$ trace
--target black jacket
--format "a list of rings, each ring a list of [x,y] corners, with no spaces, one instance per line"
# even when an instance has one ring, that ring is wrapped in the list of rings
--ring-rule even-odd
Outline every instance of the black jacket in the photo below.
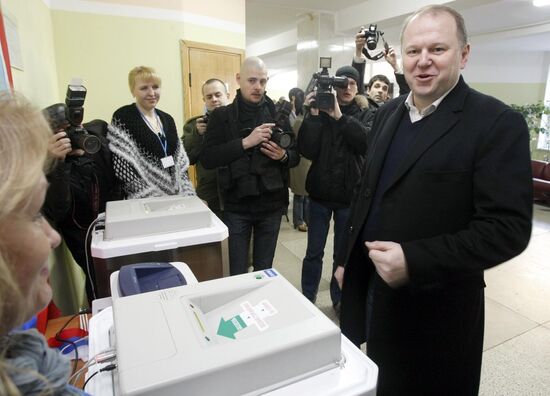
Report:
[[[317,117],[309,115],[305,118],[299,131],[298,145],[300,153],[306,158],[312,161],[306,180],[306,189],[310,197],[322,203],[340,207],[346,207],[350,205],[354,189],[359,180],[367,148],[367,137],[368,129],[365,124],[372,115],[369,109],[361,109],[354,100],[349,106],[341,106],[342,116],[338,121],[321,111]]]
[[[89,226],[97,218],[98,214],[104,212],[107,201],[117,200],[122,198],[120,187],[117,182],[112,168],[111,155],[106,137],[108,123],[101,120],[95,120],[83,125],[90,134],[98,137],[101,142],[101,148],[96,154],[85,154],[81,156],[67,156],[65,160],[57,162],[52,170],[47,175],[49,186],[43,208],[43,212],[54,227],[62,236],[74,259],[86,274],[86,286],[88,298],[92,299],[90,277],[93,277],[93,266],[89,266],[92,274],[88,274],[86,262],[85,249],[86,234]]]
[[[396,171],[388,182],[377,208],[380,220],[372,239],[400,243],[405,256],[409,279],[408,284],[396,289],[390,288],[375,272],[371,260],[366,256],[362,236],[362,229],[369,214],[373,212],[373,203],[385,156],[403,117],[408,117],[404,95],[381,107],[376,114],[361,183],[352,203],[347,235],[337,260],[339,264],[346,263],[342,295],[341,326],[343,333],[358,345],[365,340],[365,324],[369,325],[368,353],[380,367],[379,392],[386,394],[448,394],[451,388],[454,394],[470,394],[466,389],[475,389],[479,376],[483,338],[483,271],[511,259],[526,248],[531,232],[532,202],[532,185],[528,130],[523,117],[498,100],[470,89],[462,79],[444,99],[435,112],[426,118],[422,131],[411,144]],[[369,323],[365,318],[367,296],[373,296]]]
[[[284,208],[288,205],[288,194],[289,168],[298,165],[299,157],[295,144],[286,149],[288,158],[285,162],[273,160],[262,154],[257,146],[245,151],[242,145],[242,139],[249,135],[253,128],[264,123],[273,122],[275,118],[275,108],[273,102],[267,96],[259,107],[253,119],[245,119],[244,112],[239,108],[245,106],[238,90],[237,96],[232,103],[225,107],[221,107],[214,110],[209,119],[205,141],[205,145],[199,159],[206,169],[213,169],[218,168],[218,181],[221,193],[223,210],[240,213],[251,213],[266,212]]]

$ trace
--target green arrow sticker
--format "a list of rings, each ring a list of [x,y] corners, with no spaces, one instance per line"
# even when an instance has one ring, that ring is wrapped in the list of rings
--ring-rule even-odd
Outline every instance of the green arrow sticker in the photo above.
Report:
[[[222,317],[220,320],[219,326],[217,331],[217,335],[223,336],[229,338],[236,339],[235,334],[239,331],[247,327],[246,323],[244,321],[240,316],[241,315],[237,315],[226,322]]]

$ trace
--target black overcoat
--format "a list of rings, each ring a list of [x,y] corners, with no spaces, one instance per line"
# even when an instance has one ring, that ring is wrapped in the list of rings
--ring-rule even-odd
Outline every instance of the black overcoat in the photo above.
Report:
[[[408,116],[403,95],[379,109],[375,118],[360,187],[353,200],[345,245],[337,262],[346,264],[342,300],[341,329],[356,344],[362,343],[368,330],[367,353],[379,366],[379,394],[440,394],[476,394],[479,384],[484,322],[483,271],[510,259],[525,249],[530,238],[532,214],[532,186],[528,131],[524,118],[500,101],[469,88],[462,78],[426,121],[422,130],[410,147],[383,194],[380,206],[380,219],[376,240],[400,242],[405,255],[410,279],[407,285],[392,290],[376,273],[362,246],[361,229],[368,215],[386,153],[402,117]],[[369,308],[366,307],[367,293],[371,294]]]

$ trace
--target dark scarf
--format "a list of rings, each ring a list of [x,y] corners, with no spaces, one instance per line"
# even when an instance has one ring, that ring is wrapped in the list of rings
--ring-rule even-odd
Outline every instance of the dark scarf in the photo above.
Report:
[[[259,103],[251,103],[246,101],[242,96],[240,89],[238,89],[236,97],[237,99],[237,118],[241,128],[241,130],[251,128],[250,131],[247,131],[244,136],[246,136],[250,133],[252,129],[261,124],[272,118],[271,114],[269,112],[269,106],[266,106],[265,93]]]

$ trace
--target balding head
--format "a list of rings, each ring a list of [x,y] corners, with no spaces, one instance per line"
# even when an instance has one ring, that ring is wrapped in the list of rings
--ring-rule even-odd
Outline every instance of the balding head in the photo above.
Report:
[[[265,93],[265,90],[268,79],[267,73],[267,69],[263,61],[257,57],[248,57],[242,63],[240,71],[236,76],[237,82],[240,88],[242,98],[247,102],[254,103],[258,103],[262,100]]]
[[[246,57],[241,66],[240,71],[241,74],[247,70],[253,70],[255,69],[267,72],[267,69],[265,63],[258,57],[250,56],[252,57]]]

